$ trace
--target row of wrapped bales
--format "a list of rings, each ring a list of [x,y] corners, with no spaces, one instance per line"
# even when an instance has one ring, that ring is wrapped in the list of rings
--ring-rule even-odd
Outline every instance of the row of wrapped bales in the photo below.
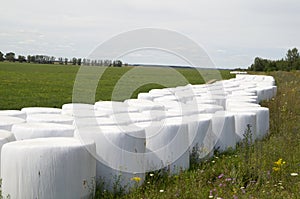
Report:
[[[236,144],[242,140],[246,131],[250,129],[253,141],[257,139],[262,139],[267,135],[269,128],[269,110],[259,105],[262,100],[268,100],[274,97],[277,91],[273,77],[248,75],[238,75],[234,79],[219,81],[212,84],[179,86],[175,88],[153,89],[146,93],[140,93],[137,99],[128,99],[123,102],[109,101],[100,101],[93,104],[84,104],[76,103],[64,104],[62,108],[28,107],[21,110],[0,111],[0,137],[2,150],[1,155],[1,174],[3,186],[3,196],[8,195],[12,198],[87,198],[93,195],[96,183],[103,183],[104,190],[113,191],[119,188],[127,190],[143,183],[146,172],[151,172],[163,169],[174,175],[189,168],[191,155],[199,161],[212,156],[214,150],[224,151],[230,148],[235,148]]]

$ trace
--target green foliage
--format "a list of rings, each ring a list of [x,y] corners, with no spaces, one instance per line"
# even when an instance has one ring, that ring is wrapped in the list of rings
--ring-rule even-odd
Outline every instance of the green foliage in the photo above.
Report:
[[[11,52],[7,53],[6,52],[5,59],[10,62],[14,62],[15,60],[15,53]]]
[[[277,60],[276,61],[272,60],[265,59],[257,57],[255,58],[254,62],[248,69],[252,71],[262,71],[266,72],[275,71],[281,70],[281,71],[300,70],[300,58],[299,53],[297,48],[292,48],[294,49],[289,49],[286,55],[285,59]]]
[[[0,50],[0,60],[1,62],[4,61],[4,55]]]
[[[25,56],[19,55],[18,57],[18,61],[21,62],[19,63],[26,62],[26,60]]]
[[[121,60],[117,60],[113,61],[112,67],[113,66],[114,67],[122,67],[123,64]]]

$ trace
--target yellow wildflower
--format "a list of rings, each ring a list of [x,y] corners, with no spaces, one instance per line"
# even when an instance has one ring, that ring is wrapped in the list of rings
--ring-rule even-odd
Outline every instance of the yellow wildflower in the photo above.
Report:
[[[131,180],[137,182],[137,183],[141,181],[141,178],[139,177],[135,177],[131,178]]]
[[[278,167],[273,167],[273,171],[277,172],[278,171],[281,169]]]
[[[282,166],[287,163],[285,161],[284,162],[282,158],[281,158],[277,161],[273,163],[280,167],[281,166]]]

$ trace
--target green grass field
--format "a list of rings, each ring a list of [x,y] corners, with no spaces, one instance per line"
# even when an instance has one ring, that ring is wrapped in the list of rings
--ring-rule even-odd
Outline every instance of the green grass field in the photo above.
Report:
[[[24,107],[38,106],[57,107],[61,107],[64,103],[68,103],[72,102],[72,98],[73,88],[77,73],[79,70],[79,66],[51,65],[46,65],[19,63],[0,62],[0,109],[20,109]],[[196,70],[190,69],[176,69],[181,74],[177,74],[174,69],[150,68],[134,68],[130,67],[116,68],[112,68],[96,67],[97,72],[103,72],[97,88],[96,95],[92,100],[87,100],[94,102],[100,100],[111,100],[114,87],[120,78],[124,76],[127,72],[135,70],[135,73],[131,75],[129,79],[122,86],[128,90],[136,87],[137,82],[143,83],[144,79],[150,80],[150,83],[142,84],[133,91],[129,98],[135,98],[139,92],[143,92],[148,91],[153,88],[162,88],[163,86],[155,83],[163,80],[173,86],[186,85],[187,83],[196,84],[200,84],[204,82],[202,75],[209,79],[214,79],[210,70],[202,70],[200,75]],[[232,77],[227,70],[221,70],[220,73],[224,79]],[[127,99],[122,93],[126,91],[123,88],[118,100]],[[182,74],[187,80],[186,82],[177,78]]]
[[[114,195],[97,190],[96,198],[201,198],[237,198],[300,198],[300,176],[293,176],[295,172],[300,175],[300,72],[273,72],[268,74],[275,77],[278,87],[277,97],[268,102],[262,104],[270,108],[270,135],[262,141],[258,141],[250,146],[245,144],[238,146],[236,151],[229,151],[223,154],[216,154],[213,158],[198,164],[192,162],[191,169],[176,176],[169,176],[156,173],[148,174],[144,184],[127,195],[120,193]],[[38,106],[61,107],[61,105],[72,101],[72,91],[78,67],[69,66],[8,63],[0,63],[0,109],[18,109],[28,106]],[[133,68],[108,68],[99,82],[101,86],[97,88],[96,100],[111,100],[112,91],[118,79]],[[178,69],[192,84],[203,83],[203,79],[192,69]],[[167,72],[157,68],[142,69],[147,76],[156,73],[159,79],[174,78],[177,76],[166,76]],[[135,97],[138,92],[147,91],[151,88],[162,86],[155,84],[147,84],[136,90],[131,97]],[[223,78],[230,78],[229,71],[221,71]],[[140,81],[143,77],[135,77],[132,82]],[[203,71],[206,75],[209,76],[209,71]],[[173,81],[179,85],[182,81]]]

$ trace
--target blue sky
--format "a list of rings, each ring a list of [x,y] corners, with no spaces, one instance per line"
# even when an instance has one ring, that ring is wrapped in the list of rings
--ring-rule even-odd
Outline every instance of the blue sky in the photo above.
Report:
[[[249,66],[256,56],[273,59],[279,59],[283,57],[288,49],[294,47],[300,47],[300,1],[296,0],[212,0],[207,1],[191,0],[182,1],[176,0],[114,0],[106,1],[98,0],[74,1],[44,0],[29,0],[25,1],[15,0],[1,2],[0,13],[0,51],[4,52],[13,51],[18,55],[39,54],[68,57],[86,57],[100,44],[108,40],[113,36],[130,30],[149,27],[173,30],[190,38],[201,46],[208,54],[218,67],[232,68]],[[182,64],[182,61],[171,55],[160,52],[152,52],[148,50],[123,57],[124,61],[131,63]]]

